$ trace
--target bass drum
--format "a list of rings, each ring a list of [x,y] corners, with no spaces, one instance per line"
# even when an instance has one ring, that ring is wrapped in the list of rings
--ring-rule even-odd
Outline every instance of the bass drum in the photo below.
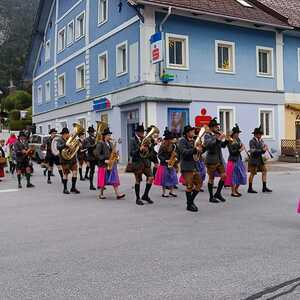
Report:
[[[57,148],[57,143],[60,138],[61,137],[57,136],[52,140],[51,147],[51,151],[54,156],[58,156],[59,154],[59,150]]]

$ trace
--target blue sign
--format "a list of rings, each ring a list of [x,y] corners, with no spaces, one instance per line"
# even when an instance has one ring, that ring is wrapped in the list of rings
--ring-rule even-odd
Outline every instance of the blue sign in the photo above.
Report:
[[[158,32],[154,34],[153,34],[150,39],[151,47],[150,52],[151,50],[151,60],[153,64],[155,64],[162,61],[163,59],[163,45],[162,36],[162,32]]]
[[[103,111],[111,108],[111,104],[109,99],[107,98],[99,98],[101,99],[94,100],[93,103],[93,111]]]

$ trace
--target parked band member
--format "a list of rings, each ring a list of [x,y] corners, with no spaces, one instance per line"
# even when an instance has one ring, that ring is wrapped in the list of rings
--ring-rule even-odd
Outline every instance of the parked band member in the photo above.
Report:
[[[14,145],[14,149],[15,153],[17,166],[16,166],[18,182],[18,188],[22,188],[21,180],[22,176],[22,174],[25,174],[27,181],[27,188],[35,187],[34,186],[30,181],[31,175],[30,158],[31,150],[29,147],[26,134],[22,131],[19,134],[18,139],[15,143]]]
[[[247,173],[244,164],[242,160],[241,151],[245,151],[245,147],[240,140],[239,135],[241,132],[239,126],[236,124],[232,129],[231,135],[231,139],[227,145],[229,153],[229,155],[226,172],[226,176],[225,185],[227,186],[231,186],[232,193],[231,194],[232,197],[239,197],[243,195],[238,190],[240,185],[247,185]]]
[[[87,150],[86,150],[84,145],[85,135],[83,132],[80,136],[79,134],[79,141],[81,145],[81,149],[78,151],[77,156],[78,163],[79,169],[78,167],[79,172],[80,180],[83,181],[85,180],[85,176],[84,178],[83,175],[82,169],[83,165],[87,163],[87,156],[86,154]]]
[[[4,148],[5,142],[5,140],[0,140],[0,178],[6,177],[5,176],[5,172],[4,169],[6,166],[6,160]],[[1,183],[1,178],[0,180]]]
[[[194,146],[195,140],[194,141],[195,129],[189,125],[184,127],[183,136],[179,141],[180,161],[180,165],[182,174],[184,179],[186,189],[187,211],[197,212],[198,210],[197,206],[194,203],[194,201],[201,189],[201,179],[198,167],[198,164],[194,156],[202,152],[202,146],[198,145],[197,147]]]
[[[210,121],[209,126],[209,130],[204,136],[204,145],[206,149],[206,160],[207,172],[209,177],[208,184],[209,195],[210,195],[209,201],[212,203],[219,203],[219,200],[225,202],[226,200],[221,193],[224,186],[224,182],[226,178],[223,155],[221,149],[226,147],[228,143],[225,139],[225,134],[221,133],[219,127],[220,124],[217,122],[216,117]],[[217,173],[221,176],[218,184],[217,191],[214,195],[213,190],[214,179]]]
[[[95,129],[93,127],[89,127],[88,130],[88,134],[89,136],[85,139],[84,144],[84,148],[87,149],[87,159],[90,173],[89,174],[89,178],[88,176],[90,183],[90,190],[96,190],[96,188],[94,186],[94,180],[95,168],[97,163],[97,159],[94,154],[94,151],[96,147]],[[86,176],[87,178],[87,174],[86,172]]]
[[[103,139],[97,144],[96,148],[96,152],[98,160],[98,187],[100,191],[99,199],[107,199],[104,195],[104,190],[107,185],[113,186],[117,199],[121,199],[125,197],[125,194],[120,193],[119,188],[120,182],[117,167],[117,159],[111,163],[110,159],[112,159],[112,155],[113,151],[117,155],[116,144],[114,146],[111,141],[111,136],[112,132],[110,132],[109,128],[106,128],[102,134]],[[111,164],[111,170],[109,167]]]
[[[73,193],[78,194],[81,192],[76,188],[77,176],[77,160],[76,155],[70,160],[66,160],[62,155],[62,150],[68,148],[66,144],[67,141],[70,136],[68,128],[63,128],[61,133],[61,138],[58,140],[57,147],[60,153],[60,163],[62,167],[63,173],[63,192],[64,194],[68,194]],[[72,175],[72,184],[70,192],[69,193],[68,186],[68,176],[70,172]]]
[[[151,156],[149,152],[150,148],[148,145],[141,145],[144,135],[145,130],[143,125],[138,125],[135,132],[135,137],[132,138],[130,144],[130,155],[132,158],[132,166],[135,177],[135,183],[136,205],[144,205],[143,200],[151,204],[154,202],[149,198],[149,193],[152,185],[153,179],[153,175],[151,169],[151,160],[150,156]],[[143,173],[147,179],[146,187],[142,198],[140,198],[140,184],[142,180]]]
[[[250,173],[249,180],[248,194],[249,193],[257,193],[257,191],[253,190],[253,181],[254,177],[257,173],[258,172],[262,172],[262,177],[263,187],[262,192],[267,193],[267,192],[271,192],[273,191],[268,188],[267,187],[267,171],[263,155],[268,151],[268,146],[264,144],[263,140],[262,139],[263,131],[260,126],[259,128],[255,128],[253,133],[254,135],[253,139],[249,141],[250,151],[250,157],[248,165],[248,169]]]
[[[154,184],[162,187],[162,197],[178,197],[173,191],[174,187],[178,184],[178,180],[176,172],[175,166],[177,159],[176,147],[174,143],[175,139],[173,134],[166,128],[164,135],[164,139],[159,149],[158,155],[159,161],[160,159],[160,164],[156,173],[154,181]],[[169,191],[169,195],[165,193],[167,188]],[[170,160],[173,159],[173,162]]]
[[[49,135],[51,135],[47,139],[45,143],[46,151],[46,156],[45,161],[47,165],[48,175],[47,183],[49,184],[53,183],[51,181],[51,177],[53,174],[53,170],[54,164],[56,165],[62,181],[63,179],[63,173],[62,168],[60,162],[59,156],[54,155],[52,152],[52,142],[54,138],[55,138],[57,134],[57,130],[53,128],[51,130],[50,128]]]

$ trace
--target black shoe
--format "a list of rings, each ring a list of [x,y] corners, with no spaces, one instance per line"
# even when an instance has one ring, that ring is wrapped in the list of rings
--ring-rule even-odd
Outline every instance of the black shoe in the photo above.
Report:
[[[186,209],[188,211],[194,212],[198,212],[198,209],[196,205],[192,204],[190,205],[188,205]]]
[[[139,199],[137,199],[136,202],[136,204],[141,206],[145,204]]]
[[[87,175],[83,178],[89,180],[89,176]]]
[[[76,194],[80,194],[80,191],[78,189],[74,188],[73,188],[69,191],[72,193]]]
[[[29,188],[33,188],[35,186],[33,184],[29,183],[28,183],[26,187]]]
[[[176,199],[177,196],[178,195],[170,192],[169,194],[171,197],[175,197]]]
[[[226,199],[220,194],[216,194],[215,193],[214,198],[221,201],[222,202],[226,202]]]
[[[18,188],[21,189],[22,187],[22,185],[20,184],[18,184]]]
[[[70,192],[66,189],[64,189],[63,192],[63,194],[70,194]]]
[[[96,188],[94,186],[90,186],[90,190],[96,190]]]
[[[176,185],[172,188],[177,189],[178,189],[177,185]]]
[[[239,194],[240,198],[242,195],[240,192],[236,192],[238,196]]]
[[[214,198],[210,198],[209,201],[211,203],[219,203],[219,201],[217,199],[213,197]]]
[[[119,200],[125,198],[126,195],[124,194],[122,194],[116,197],[118,201]]]
[[[238,194],[233,194],[232,192],[231,197],[233,197],[238,198],[242,196]]]
[[[153,204],[154,202],[148,197],[150,196],[142,196],[142,200],[143,200],[149,203],[149,204]]]
[[[80,181],[85,181],[85,178],[84,177],[80,177]]]
[[[47,184],[52,184],[51,180],[49,180],[51,179],[47,180]]]
[[[272,189],[271,191],[270,189],[266,187],[264,188],[263,188],[262,192],[265,193],[272,193]]]
[[[251,188],[249,188],[248,191],[248,193],[255,194],[259,193]]]

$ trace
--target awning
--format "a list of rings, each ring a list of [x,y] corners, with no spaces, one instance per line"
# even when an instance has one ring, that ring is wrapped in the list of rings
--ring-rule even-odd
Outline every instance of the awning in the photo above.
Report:
[[[300,104],[288,103],[287,105],[286,103],[286,108],[287,108],[300,111]]]

